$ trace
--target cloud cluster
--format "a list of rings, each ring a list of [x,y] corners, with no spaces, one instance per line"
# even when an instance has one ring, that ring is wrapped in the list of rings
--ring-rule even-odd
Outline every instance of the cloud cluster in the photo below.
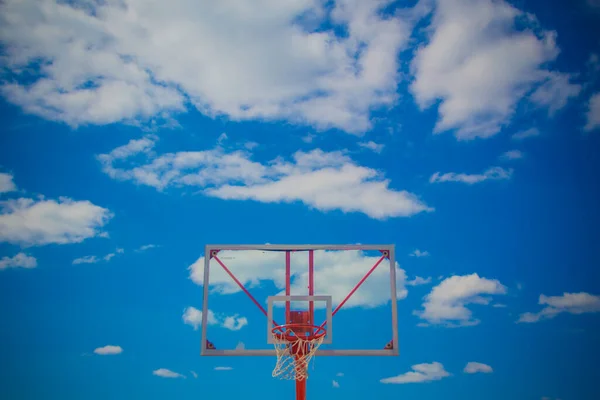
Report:
[[[333,304],[339,304],[377,261],[380,257],[368,255],[360,251],[314,251],[315,295],[331,295]],[[281,291],[285,286],[285,252],[239,251],[221,251],[218,256],[246,288],[258,287],[262,282],[271,282]],[[345,304],[343,308],[360,307],[375,307],[387,304],[390,300],[389,269],[389,261],[383,261]],[[308,257],[306,252],[296,252],[291,254],[291,271],[292,275],[291,294],[305,295],[308,284]],[[211,291],[226,295],[241,292],[240,288],[215,260],[211,260],[210,269],[210,283]],[[204,255],[190,266],[190,279],[199,285],[203,284]],[[396,266],[398,300],[407,296],[405,271]],[[316,302],[314,307],[323,307],[322,302]]]
[[[437,362],[417,364],[411,367],[412,371],[392,377],[381,379],[380,382],[386,384],[396,384],[417,383],[421,383],[438,380],[450,376],[450,375],[444,368],[443,364]]]
[[[104,172],[114,179],[133,182],[163,190],[169,187],[180,187],[184,186],[200,188],[204,195],[229,200],[252,200],[267,203],[285,202],[289,203],[298,201],[322,211],[339,210],[346,212],[361,212],[372,218],[406,217],[433,210],[412,193],[391,189],[389,181],[376,170],[358,165],[341,151],[327,152],[317,149],[307,152],[299,151],[293,154],[292,160],[288,161],[280,157],[265,164],[251,160],[251,154],[246,151],[225,152],[221,147],[202,151],[184,151],[157,156],[152,150],[157,142],[156,136],[150,135],[116,148],[109,153],[97,156]],[[132,156],[146,156],[147,162],[140,164],[131,163]]]
[[[492,167],[480,174],[473,174],[457,173],[451,172],[442,174],[439,172],[435,172],[430,178],[430,183],[455,182],[459,182],[471,185],[474,184],[483,182],[487,180],[506,180],[511,178],[514,169],[506,169],[499,167]]]
[[[21,252],[12,257],[5,256],[0,259],[0,270],[11,268],[24,268],[28,269],[37,267],[37,259],[34,257]]]
[[[478,324],[479,320],[472,318],[472,311],[465,306],[470,304],[487,305],[491,302],[489,296],[505,294],[508,289],[497,280],[493,280],[480,277],[475,273],[470,275],[454,276],[445,279],[432,289],[430,293],[425,297],[422,310],[415,311],[414,314],[425,320],[430,324],[443,324],[447,326],[466,326]]]
[[[430,253],[427,251],[422,251],[418,249],[416,249],[411,253],[408,255],[419,258],[422,257],[426,257],[430,256]]]
[[[431,23],[428,29],[431,33],[428,43],[417,51],[411,65],[415,78],[410,88],[421,108],[427,108],[439,103],[439,119],[435,127],[435,133],[454,129],[457,139],[483,138],[493,136],[509,123],[519,101],[528,96],[530,101],[553,112],[564,106],[569,98],[574,96],[582,89],[579,85],[571,83],[568,75],[548,70],[548,64],[556,58],[559,52],[555,39],[557,33],[542,30],[533,16],[517,9],[503,1],[482,0],[436,0],[434,4]]]
[[[543,309],[536,313],[528,312],[521,314],[517,322],[526,323],[533,323],[541,320],[554,318],[561,313],[579,314],[600,312],[600,296],[582,292],[578,293],[564,293],[560,296],[552,296],[540,295],[539,300],[539,305],[546,305]]]
[[[0,241],[26,246],[53,244],[79,243],[86,239],[104,234],[101,229],[112,217],[112,213],[107,209],[93,204],[89,201],[76,201],[62,196],[58,201],[42,199],[38,200],[26,198],[13,199],[0,202]]]
[[[215,314],[212,310],[208,310],[207,323],[209,325],[218,325],[229,330],[236,331],[241,329],[249,323],[246,317],[241,317],[237,315],[229,316],[219,315]],[[194,307],[187,307],[184,311],[182,318],[185,324],[193,326],[196,331],[202,323],[202,311],[197,309]]]
[[[375,108],[394,104],[399,76],[399,51],[405,48],[414,22],[405,12],[381,13],[392,1],[367,2],[352,0],[337,0],[329,7],[319,0],[284,1],[262,0],[251,7],[237,1],[199,2],[192,0],[174,0],[170,2],[131,0],[74,4],[57,0],[29,1],[6,0],[0,6],[1,40],[7,51],[3,61],[13,74],[31,77],[19,83],[8,83],[1,87],[3,95],[29,113],[74,125],[126,122],[162,118],[186,110],[189,104],[209,116],[226,115],[235,120],[257,119],[284,119],[309,123],[322,128],[336,127],[351,132],[361,132],[370,129],[370,111]],[[345,35],[335,34],[341,28]]]

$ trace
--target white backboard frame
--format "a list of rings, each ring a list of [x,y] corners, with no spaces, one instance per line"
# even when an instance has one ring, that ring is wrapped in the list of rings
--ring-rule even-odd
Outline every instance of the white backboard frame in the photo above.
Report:
[[[383,245],[294,245],[261,245],[257,244],[229,245],[213,245],[205,245],[204,273],[203,282],[203,309],[201,331],[201,356],[276,356],[275,349],[252,350],[248,349],[226,349],[210,348],[207,338],[207,328],[209,304],[210,262],[214,251],[231,250],[293,251],[326,250],[336,251],[347,250],[380,251],[388,258],[390,271],[391,307],[392,338],[390,347],[382,345],[382,349],[318,349],[315,356],[399,356],[397,304],[395,246],[391,244]],[[333,321],[329,321],[328,329],[332,328]]]

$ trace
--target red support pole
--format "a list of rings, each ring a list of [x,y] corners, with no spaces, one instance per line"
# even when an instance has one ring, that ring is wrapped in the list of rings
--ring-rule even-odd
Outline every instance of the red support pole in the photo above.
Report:
[[[286,287],[286,296],[290,296],[291,288],[291,258],[290,251],[286,251]],[[291,323],[290,316],[290,301],[286,301],[286,316],[285,314],[286,324],[287,324]]]
[[[298,380],[297,378],[296,383],[296,400],[306,400],[306,379]]]
[[[308,288],[309,296],[312,296],[314,293],[314,251],[309,249],[309,277]],[[309,305],[309,314],[310,322],[308,323],[314,324],[314,302],[310,300]]]

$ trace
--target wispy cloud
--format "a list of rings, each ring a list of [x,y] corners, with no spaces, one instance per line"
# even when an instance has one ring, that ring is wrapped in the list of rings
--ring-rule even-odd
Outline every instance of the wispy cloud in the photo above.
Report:
[[[436,362],[428,363],[416,364],[411,367],[412,371],[392,377],[381,379],[380,382],[386,384],[398,384],[417,383],[421,383],[438,380],[450,376],[450,375],[444,368],[443,364]]]
[[[340,386],[339,382],[335,381],[337,380],[332,380],[332,387],[335,388],[339,388]]]
[[[71,263],[75,265],[80,264],[93,264],[102,261],[108,262],[112,259],[118,254],[123,254],[125,250],[121,248],[117,248],[114,253],[112,252],[100,257],[93,255],[86,256],[74,259]]]
[[[385,146],[383,144],[379,144],[372,141],[367,141],[369,142],[358,142],[359,146],[370,150],[376,153],[381,153],[383,150]]]
[[[591,131],[596,129],[600,127],[600,92],[592,95],[588,102],[587,106],[586,117],[586,123],[584,129],[587,131]]]
[[[535,137],[540,135],[540,131],[536,128],[529,128],[529,129],[521,131],[515,133],[510,137],[514,140],[522,140],[528,138]]]
[[[539,305],[546,305],[543,309],[536,313],[527,312],[520,315],[517,323],[534,323],[546,319],[551,319],[562,313],[579,314],[600,312],[600,296],[591,294],[584,292],[578,293],[564,293],[560,296],[552,296],[540,295],[539,300]]]
[[[492,167],[480,174],[474,174],[456,173],[452,172],[443,174],[439,172],[434,173],[430,178],[430,183],[455,182],[465,183],[470,185],[483,182],[487,180],[506,180],[511,178],[514,169],[506,169],[499,167]]]
[[[153,375],[158,376],[164,378],[185,378],[185,376],[179,373],[163,368],[158,369],[153,371]]]
[[[217,366],[219,367],[215,367],[214,370],[221,371],[228,371],[233,369],[232,367],[222,366]]]
[[[158,245],[152,244],[141,245],[137,250],[136,248],[136,252],[143,252],[147,250],[153,249],[159,247]]]
[[[504,153],[500,156],[500,159],[505,160],[511,160],[522,159],[524,156],[523,152],[519,150],[511,150]]]
[[[425,278],[418,276],[417,276],[412,280],[408,280],[406,281],[406,285],[411,286],[415,286],[427,284],[431,282],[432,278],[430,277]]]

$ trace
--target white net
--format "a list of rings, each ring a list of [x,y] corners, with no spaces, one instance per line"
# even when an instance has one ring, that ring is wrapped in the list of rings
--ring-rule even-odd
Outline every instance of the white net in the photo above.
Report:
[[[324,340],[325,334],[315,339],[304,339],[300,336],[296,337],[294,342],[290,342],[284,339],[282,339],[280,335],[274,334],[274,342],[277,358],[277,362],[272,374],[272,376],[284,380],[301,380],[308,379],[308,366],[312,358]]]

